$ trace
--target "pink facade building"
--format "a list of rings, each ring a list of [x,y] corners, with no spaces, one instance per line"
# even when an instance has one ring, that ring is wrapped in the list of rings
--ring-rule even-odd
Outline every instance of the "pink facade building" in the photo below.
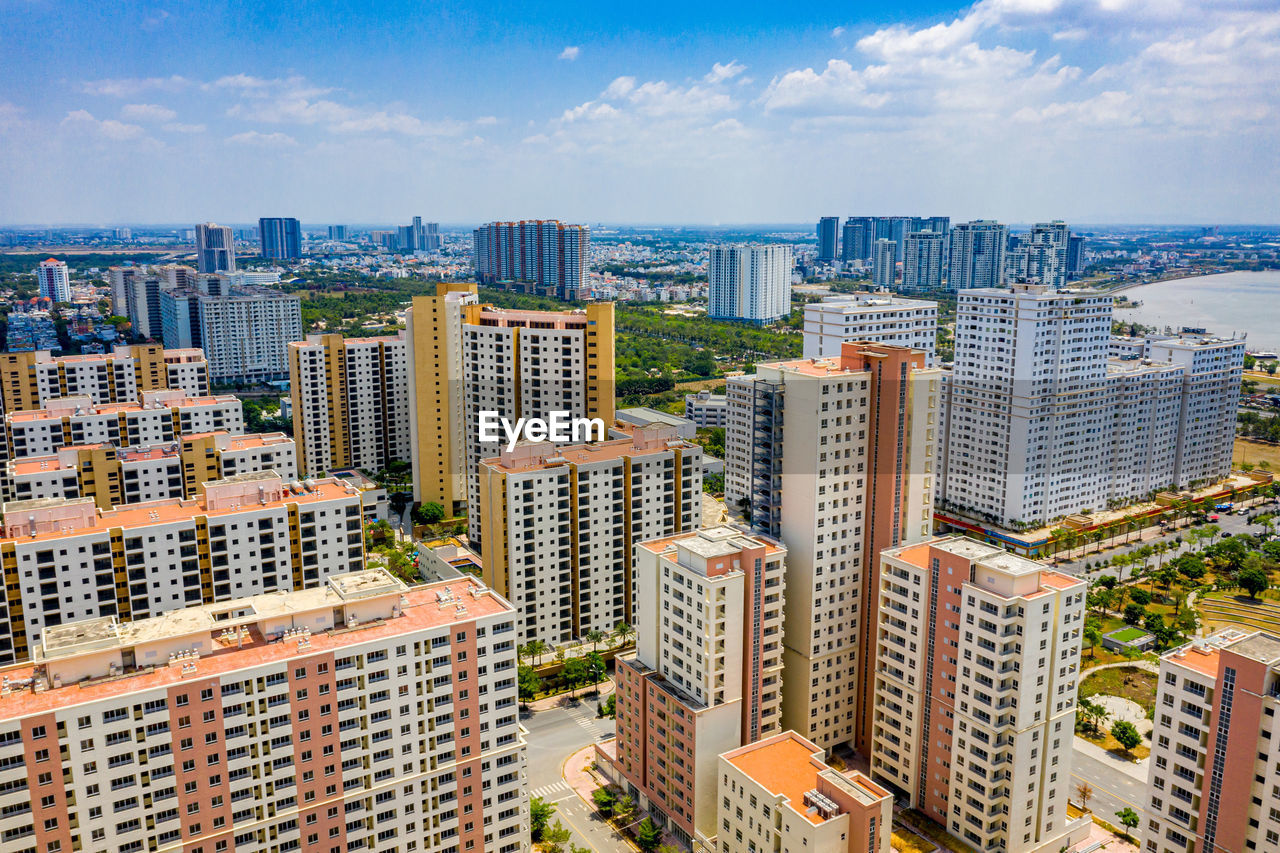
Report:
[[[644,543],[637,546],[637,649],[633,656],[617,659],[617,741],[602,747],[620,784],[661,824],[685,842],[711,848],[716,831],[718,758],[723,753],[780,731],[781,708],[783,579],[785,548],[771,539],[745,534],[733,527],[717,527]]]
[[[313,851],[526,851],[529,836],[523,729],[518,725],[514,615],[508,604],[472,578],[408,588],[381,569],[334,576],[318,589],[260,595],[127,623],[108,616],[48,629],[34,663],[0,671],[0,848],[9,853],[69,853],[74,850],[174,853]]]

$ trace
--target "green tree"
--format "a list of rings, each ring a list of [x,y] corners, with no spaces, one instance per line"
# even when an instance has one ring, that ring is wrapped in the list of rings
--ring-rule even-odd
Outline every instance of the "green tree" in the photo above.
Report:
[[[625,645],[628,640],[629,636],[634,635],[635,631],[626,621],[619,621],[613,630],[614,635],[619,639],[621,645]]]
[[[1152,600],[1151,594],[1147,589],[1136,588],[1131,591],[1130,596],[1133,602],[1143,606],[1149,605]]]
[[[572,694],[576,687],[586,682],[591,677],[588,662],[582,657],[578,656],[567,659],[564,663],[562,674],[565,684],[569,687]]]
[[[591,643],[593,652],[597,649],[599,643],[606,639],[606,635],[601,631],[597,629],[591,629],[582,636],[584,640]]]
[[[597,685],[605,673],[606,667],[605,663],[601,655],[594,651],[585,656],[585,660],[593,687]]]
[[[533,659],[535,665],[540,662],[541,657],[547,650],[546,642],[536,639],[528,642],[525,647],[527,655]]]
[[[600,814],[607,818],[612,814],[617,798],[613,790],[606,786],[602,786],[593,791],[592,798],[595,805]]]
[[[555,805],[547,802],[542,798],[534,796],[530,802],[530,820],[531,836],[534,841],[541,841],[550,819],[555,810]]]
[[[433,502],[429,502],[419,505],[413,512],[413,519],[416,524],[434,524],[439,522],[445,518],[446,514],[444,508],[439,503]]]
[[[518,694],[521,702],[528,702],[533,700],[542,689],[542,682],[535,669],[528,665],[518,665]]]
[[[625,825],[631,821],[635,814],[636,810],[636,804],[633,798],[628,794],[624,793],[617,799],[612,812],[620,825]]]
[[[1087,626],[1084,630],[1084,639],[1089,643],[1090,658],[1095,657],[1096,647],[1102,643],[1102,633],[1097,627],[1091,626]]]
[[[1145,608],[1134,601],[1126,606],[1123,613],[1123,618],[1126,623],[1130,625],[1136,625],[1140,624],[1145,616]]]
[[[1111,728],[1110,733],[1126,752],[1130,752],[1141,743],[1142,737],[1133,723],[1125,720],[1121,720],[1114,723]]]
[[[544,853],[561,853],[571,836],[570,832],[558,818],[552,826],[543,829],[542,838],[542,846]]]
[[[611,692],[604,702],[602,708],[603,716],[609,718],[616,718],[616,695]]]
[[[1140,819],[1137,813],[1131,807],[1127,807],[1115,813],[1120,822],[1127,830],[1131,831],[1139,825]]]
[[[646,816],[636,829],[636,842],[641,851],[655,851],[661,843],[662,831],[653,821],[651,817]]]
[[[1256,600],[1258,595],[1270,587],[1270,579],[1265,569],[1255,565],[1241,570],[1236,579],[1239,586],[1247,592],[1250,598]]]

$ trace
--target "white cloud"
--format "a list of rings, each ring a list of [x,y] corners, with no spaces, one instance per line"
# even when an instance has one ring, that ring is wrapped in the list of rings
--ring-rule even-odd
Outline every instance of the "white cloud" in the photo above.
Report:
[[[846,30],[843,26],[837,26],[831,30],[831,37],[837,39],[843,36]]]
[[[732,59],[729,63],[723,64],[717,62],[713,66],[712,71],[705,75],[704,81],[710,84],[716,84],[733,78],[741,74],[746,68],[746,66]]]
[[[89,111],[79,109],[67,113],[61,123],[65,127],[84,130],[106,139],[114,141],[136,140],[145,137],[145,132],[143,128],[137,125],[125,123],[112,119],[97,120]]]
[[[206,125],[202,124],[172,123],[163,124],[163,129],[170,132],[192,134],[202,133],[206,131]]]
[[[292,137],[282,132],[264,133],[257,131],[248,131],[228,137],[226,141],[233,144],[266,147],[289,147],[297,145],[297,141]]]
[[[566,46],[559,55],[558,59],[570,61],[576,60],[580,54],[580,47],[576,46]]]
[[[128,104],[121,108],[121,118],[139,121],[169,121],[177,117],[177,113],[173,110],[160,105],[150,104]]]
[[[632,76],[622,76],[617,78],[602,92],[601,97],[607,99],[613,99],[622,98],[636,88],[636,78]]]
[[[0,132],[6,132],[18,129],[26,126],[28,122],[25,118],[23,109],[9,102],[0,101]]]
[[[91,95],[99,95],[117,97],[131,97],[147,91],[179,92],[191,85],[191,80],[177,75],[167,77],[102,79],[84,82],[81,87],[84,92]]]

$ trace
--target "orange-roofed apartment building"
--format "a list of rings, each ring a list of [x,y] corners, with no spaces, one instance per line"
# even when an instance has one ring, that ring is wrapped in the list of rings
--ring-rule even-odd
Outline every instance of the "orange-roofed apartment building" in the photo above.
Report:
[[[724,525],[640,544],[637,550],[637,593],[636,652],[616,661],[616,740],[600,747],[619,782],[661,824],[684,843],[709,847],[716,832],[718,762],[720,754],[780,731],[782,696],[782,636],[785,550],[778,542]]]
[[[0,399],[6,412],[39,409],[53,399],[72,396],[87,396],[96,404],[136,402],[142,392],[166,389],[181,389],[194,398],[209,394],[209,369],[203,351],[199,349],[166,349],[159,344],[119,345],[110,353],[55,356],[45,351],[0,354]]]
[[[753,530],[784,542],[788,549],[784,724],[824,749],[851,742],[863,753],[869,753],[879,559],[881,550],[932,536],[932,496],[941,387],[940,370],[926,367],[926,353],[890,344],[844,343],[839,356],[758,365],[756,375],[728,379],[725,475],[726,501],[747,507]]]
[[[298,478],[294,440],[283,433],[235,435],[222,431],[181,436],[179,442],[121,449],[109,443],[62,447],[51,455],[25,457],[9,461],[3,468],[4,497],[7,501],[92,497],[99,509],[111,509],[119,505],[175,498],[194,499],[201,483],[259,471],[273,471],[286,481]]]
[[[891,853],[892,793],[857,771],[842,773],[824,763],[822,749],[789,730],[721,755],[719,760],[720,778],[719,824],[715,847],[722,853]]]
[[[99,510],[91,497],[6,502],[0,559],[8,595],[0,605],[0,663],[25,660],[40,643],[45,628],[106,615],[135,620],[190,606],[265,592],[297,589],[320,585],[328,575],[364,569],[361,492],[354,486],[338,480],[323,480],[288,486],[274,472],[257,472],[204,483],[195,500],[169,499]]]
[[[529,849],[529,816],[524,737],[518,719],[513,613],[504,601],[472,578],[408,588],[382,570],[334,575],[316,589],[253,596],[130,622],[104,617],[58,626],[43,636],[31,664],[0,670],[0,847],[8,853],[99,851],[174,853],[277,853],[281,851],[482,851],[520,853]]]
[[[1280,730],[1276,724],[1280,704],[1280,637],[1268,633],[1227,629],[1164,654],[1160,662],[1145,809],[1146,824],[1140,827],[1144,851],[1151,853],[1227,853],[1280,850]]]
[[[880,560],[871,777],[900,793],[917,809],[975,848],[1013,853],[1054,853],[1087,835],[1088,817],[1071,820],[1067,812],[1085,604],[1086,583],[1035,562],[963,537],[944,537],[884,551]]]
[[[555,647],[595,629],[609,634],[620,623],[636,624],[636,543],[698,529],[701,525],[702,453],[698,445],[679,439],[673,426],[634,427],[628,437],[587,445],[556,446],[548,443],[523,443],[481,463],[479,505],[473,508],[486,530],[482,551],[486,582],[514,605],[522,644],[536,639]]]

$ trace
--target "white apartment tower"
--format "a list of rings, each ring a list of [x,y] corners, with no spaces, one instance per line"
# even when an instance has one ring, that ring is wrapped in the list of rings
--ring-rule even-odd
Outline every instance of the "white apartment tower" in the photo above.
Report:
[[[1006,281],[1042,284],[1055,288],[1065,287],[1068,273],[1067,259],[1070,234],[1068,226],[1062,221],[1035,224],[1027,235],[1018,238],[1016,247],[1007,254]]]
[[[822,301],[804,305],[804,358],[839,357],[842,345],[847,342],[868,342],[892,344],[922,351],[926,354],[926,364],[933,366],[936,345],[938,305],[934,301],[900,298],[888,292],[870,292],[825,297]]]
[[[873,246],[871,275],[873,287],[880,290],[889,290],[895,286],[896,278],[897,242],[888,239],[882,238],[877,240]]]
[[[892,345],[845,343],[840,358],[802,360],[758,365],[756,374],[727,380],[729,416],[726,431],[726,500],[747,510],[753,530],[787,543],[787,605],[784,642],[786,668],[784,725],[824,749],[852,741],[865,752],[869,745],[878,554],[884,549],[932,535],[932,494],[941,391],[940,370],[925,368],[923,353]]]
[[[53,258],[49,258],[38,265],[37,272],[39,295],[56,303],[69,303],[71,299],[70,281],[67,263]]]
[[[1056,853],[1084,837],[1091,821],[1088,816],[1071,821],[1067,815],[1086,587],[1086,583],[994,547],[959,537],[945,537],[883,551],[878,594],[874,732],[870,754],[872,779],[895,788],[914,807],[977,849],[1027,853]]]
[[[345,338],[339,335],[309,335],[306,341],[289,343],[288,350],[294,433],[301,444],[304,472],[313,474],[353,467],[373,471],[384,469],[392,460],[411,461],[411,448],[408,347],[405,335],[393,337]]]
[[[198,273],[236,272],[233,229],[226,226],[220,226],[212,222],[195,225],[195,239]]]
[[[786,316],[790,311],[791,274],[793,265],[791,247],[783,245],[724,245],[710,247],[708,272],[709,290],[709,317],[744,321],[765,324]]]
[[[980,220],[971,222],[954,224],[950,232],[950,249],[948,261],[948,289],[952,291],[979,288],[998,288],[1004,281],[1005,260],[1007,237],[1007,226],[990,220]]]
[[[619,623],[636,624],[636,543],[694,531],[701,526],[702,460],[701,447],[678,438],[673,426],[634,427],[630,436],[593,445],[556,446],[548,443],[524,443],[480,463],[479,503],[472,508],[485,530],[482,553],[486,582],[512,602],[517,612],[520,643],[538,640],[556,647],[595,629],[609,634]]]
[[[313,590],[251,596],[132,622],[101,616],[55,627],[42,639],[37,663],[4,669],[5,697],[0,706],[0,803],[5,850],[13,851],[273,851],[464,850],[521,853],[530,849],[524,736],[518,720],[515,652],[510,607],[471,578],[409,588],[382,570],[337,575]]]

